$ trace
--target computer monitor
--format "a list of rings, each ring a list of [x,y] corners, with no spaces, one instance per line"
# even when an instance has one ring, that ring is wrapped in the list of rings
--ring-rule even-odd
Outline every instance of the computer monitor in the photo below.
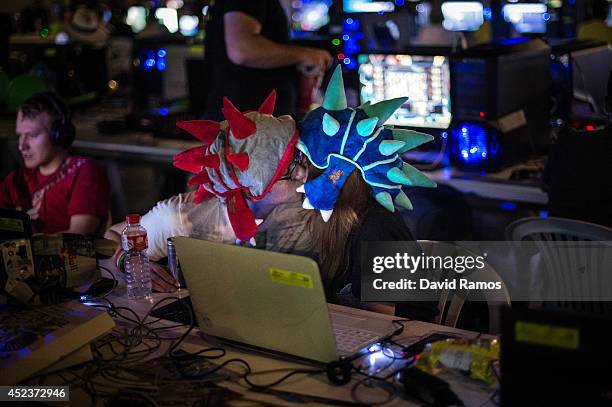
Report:
[[[360,98],[362,103],[369,101],[373,103],[388,99],[399,97],[409,97],[408,101],[401,106],[388,120],[387,124],[410,127],[422,128],[447,129],[450,125],[452,117],[451,112],[449,57],[442,55],[397,54],[360,54],[358,58],[358,66],[360,85]]]
[[[443,26],[446,30],[453,31],[476,31],[481,27],[484,21],[483,10],[483,4],[479,2],[446,2],[441,5],[441,9],[444,17]]]
[[[343,0],[343,9],[345,13],[369,13],[390,12],[394,11],[395,7],[394,3],[390,1],[361,0]]]
[[[505,21],[511,23],[516,31],[523,34],[531,34],[546,33],[546,22],[550,19],[550,15],[547,12],[547,5],[542,3],[517,3],[515,4],[507,4],[503,6],[502,11]]]

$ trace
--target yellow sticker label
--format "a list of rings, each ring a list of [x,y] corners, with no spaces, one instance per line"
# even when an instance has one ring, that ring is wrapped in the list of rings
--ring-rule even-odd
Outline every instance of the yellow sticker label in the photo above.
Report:
[[[10,218],[0,218],[0,230],[8,231],[23,232],[24,232],[24,228],[22,220],[18,219]]]
[[[201,57],[203,54],[204,56],[204,46],[200,45],[192,45],[188,47],[188,53],[189,55],[193,55]]]
[[[541,324],[518,321],[515,325],[515,341],[540,345],[575,350],[579,348],[579,344],[580,334],[578,329]]]
[[[313,288],[313,281],[311,277],[307,274],[300,273],[279,269],[273,268],[269,268],[269,273],[272,281],[276,283],[311,289]]]

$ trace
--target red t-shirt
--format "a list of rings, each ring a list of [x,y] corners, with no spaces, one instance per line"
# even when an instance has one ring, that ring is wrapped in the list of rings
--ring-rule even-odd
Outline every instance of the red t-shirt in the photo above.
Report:
[[[42,175],[38,169],[29,169],[23,168],[13,172],[0,182],[0,207],[12,209],[25,210],[36,207],[30,210],[32,219],[33,233],[56,233],[69,228],[71,215],[86,214],[97,216],[103,225],[108,216],[109,202],[109,188],[106,176],[98,167],[93,159],[81,157],[70,157],[57,171],[49,175]],[[41,190],[45,191],[39,199],[32,195]]]

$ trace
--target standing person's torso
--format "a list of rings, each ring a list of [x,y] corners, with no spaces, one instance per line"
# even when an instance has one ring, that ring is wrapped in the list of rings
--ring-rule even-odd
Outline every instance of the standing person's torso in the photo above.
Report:
[[[238,1],[230,0],[221,0],[215,2],[210,11],[211,17],[207,24],[205,59],[209,92],[206,111],[209,119],[222,120],[221,111],[221,104],[223,96],[227,96],[240,110],[256,110],[273,88],[277,93],[276,115],[293,113],[296,100],[296,92],[297,74],[294,66],[266,69],[258,69],[236,65],[229,60],[226,49],[224,31],[224,15],[229,12],[235,11],[244,13],[256,19],[262,26],[261,35],[271,41],[281,44],[289,44],[289,33],[287,19],[282,8],[277,0]]]

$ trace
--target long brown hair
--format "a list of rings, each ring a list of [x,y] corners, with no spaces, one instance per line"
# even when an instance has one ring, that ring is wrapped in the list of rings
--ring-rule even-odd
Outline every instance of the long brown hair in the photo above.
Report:
[[[373,203],[371,199],[371,189],[361,176],[359,170],[354,170],[349,176],[341,191],[335,206],[334,211],[328,222],[324,222],[321,217],[319,211],[306,211],[307,225],[314,241],[315,249],[318,253],[318,264],[325,283],[328,289],[334,279],[341,276],[346,272],[348,265],[348,256],[350,249],[350,234],[359,225],[367,211]],[[320,175],[323,171],[307,163],[308,179],[310,180]]]

